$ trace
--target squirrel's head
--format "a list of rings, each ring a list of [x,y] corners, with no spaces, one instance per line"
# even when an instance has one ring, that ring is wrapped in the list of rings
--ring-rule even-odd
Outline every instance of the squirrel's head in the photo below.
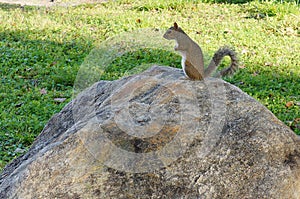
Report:
[[[173,40],[179,37],[180,34],[186,34],[178,25],[175,21],[174,26],[170,27],[165,33],[163,36],[164,38],[169,40]]]

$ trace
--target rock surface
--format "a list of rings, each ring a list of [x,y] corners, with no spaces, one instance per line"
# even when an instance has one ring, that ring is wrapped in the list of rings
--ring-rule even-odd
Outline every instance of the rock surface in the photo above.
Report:
[[[300,141],[296,135],[263,106],[236,87],[221,80],[212,78],[204,81],[192,81],[183,79],[182,70],[166,67],[154,67],[138,75],[128,77],[115,81],[101,81],[82,92],[58,114],[54,115],[26,154],[16,159],[5,168],[0,178],[0,198],[159,198],[286,198],[293,199],[300,198]]]

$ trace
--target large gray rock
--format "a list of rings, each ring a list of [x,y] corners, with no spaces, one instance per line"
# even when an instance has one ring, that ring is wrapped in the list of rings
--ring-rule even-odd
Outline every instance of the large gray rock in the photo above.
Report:
[[[138,75],[115,81],[100,81],[80,94],[59,113],[54,115],[26,154],[16,159],[3,170],[0,181],[0,198],[166,198],[290,198],[300,198],[300,141],[296,135],[263,106],[236,87],[221,80],[212,78],[204,81],[192,81],[184,79],[181,70],[167,67],[154,67]]]

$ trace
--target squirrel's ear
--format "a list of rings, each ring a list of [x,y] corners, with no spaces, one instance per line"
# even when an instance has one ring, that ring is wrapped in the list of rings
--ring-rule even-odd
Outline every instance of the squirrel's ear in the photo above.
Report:
[[[178,29],[178,25],[175,21],[174,23],[174,27],[176,31]]]

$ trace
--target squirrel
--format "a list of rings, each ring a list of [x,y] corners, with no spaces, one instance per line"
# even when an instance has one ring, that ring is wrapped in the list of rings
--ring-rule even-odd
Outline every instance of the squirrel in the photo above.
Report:
[[[238,68],[238,60],[236,54],[233,50],[228,47],[222,47],[217,51],[215,53],[210,63],[206,69],[204,69],[203,53],[199,45],[195,42],[178,26],[176,22],[175,22],[173,27],[171,27],[164,33],[163,37],[168,40],[175,40],[176,44],[174,50],[179,52],[182,57],[181,64],[184,72],[187,77],[193,80],[202,80],[205,78],[210,76],[213,71],[217,68],[221,61],[225,56],[229,56],[231,59],[231,63],[229,67],[224,69],[220,71],[218,76],[224,76],[229,74],[233,74]]]

